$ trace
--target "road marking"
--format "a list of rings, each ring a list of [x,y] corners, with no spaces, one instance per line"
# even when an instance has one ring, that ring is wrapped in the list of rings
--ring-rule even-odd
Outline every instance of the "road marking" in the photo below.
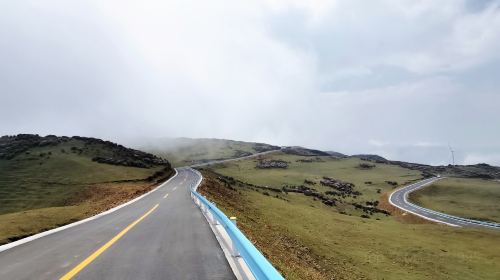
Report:
[[[416,212],[395,204],[392,200],[393,195],[404,190],[406,190],[403,197],[404,203],[410,206],[414,205],[410,203],[407,200],[407,193],[409,193],[408,189],[411,189],[411,187],[415,187],[415,185],[424,186],[433,183],[433,182],[443,178],[445,177],[440,177],[438,178],[433,178],[422,180],[404,187],[397,189],[390,194],[388,199],[390,204],[404,211],[411,213],[424,219],[439,223],[442,223],[450,226],[457,227],[462,227],[459,225],[450,223],[423,215]]]
[[[176,185],[173,189],[174,192],[177,188],[177,187]]]
[[[170,182],[175,178],[177,178],[178,174],[179,174],[177,169],[173,169],[175,170],[175,174],[165,182],[161,184],[152,190],[134,199],[124,203],[106,211],[80,221],[75,222],[67,225],[43,232],[24,238],[4,245],[0,245],[0,252],[2,252],[23,244],[27,243],[52,234],[58,232],[74,227],[99,218],[106,215],[110,214],[118,210],[139,200],[156,191]]]
[[[165,195],[163,198],[167,198],[169,194],[168,193],[166,194]]]
[[[69,280],[77,274],[94,260],[117,241],[131,229],[135,226],[154,211],[160,204],[156,204],[155,206],[138,219],[129,225],[114,237],[96,251],[79,264],[66,274],[59,279],[61,280]]]

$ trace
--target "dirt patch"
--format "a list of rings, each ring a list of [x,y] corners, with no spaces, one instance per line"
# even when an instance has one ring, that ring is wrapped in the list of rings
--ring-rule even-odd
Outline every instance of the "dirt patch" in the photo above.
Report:
[[[158,181],[147,181],[149,180],[126,182],[103,183],[82,187],[82,191],[72,199],[68,199],[63,206],[35,209],[6,214],[0,216],[0,245],[11,242],[48,230],[87,218],[122,204],[151,190],[167,179],[172,176],[173,172],[170,174],[165,173],[163,177],[155,179]]]
[[[415,215],[408,212],[402,210],[390,204],[389,199],[390,192],[387,192],[382,194],[380,198],[380,202],[378,207],[387,211],[390,212],[393,217],[397,220],[404,223],[415,224],[435,224],[434,222],[427,220]]]
[[[153,182],[146,180],[134,182],[123,182],[99,184],[93,185],[88,187],[82,196],[82,203],[90,205],[90,210],[86,214],[91,216],[115,207],[142,195],[150,191],[169,178],[173,175],[173,172],[169,173],[165,173],[155,181]]]

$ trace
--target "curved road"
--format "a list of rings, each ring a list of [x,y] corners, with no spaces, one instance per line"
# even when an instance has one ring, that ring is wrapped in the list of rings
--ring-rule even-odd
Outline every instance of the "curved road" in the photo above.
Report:
[[[205,218],[192,201],[189,192],[190,186],[199,181],[199,175],[187,167],[178,169],[178,174],[173,178],[142,198],[109,214],[6,250],[0,253],[0,279],[71,279],[139,279],[236,279],[217,240]]]
[[[420,181],[416,183],[406,186],[395,191],[389,196],[389,202],[394,206],[405,211],[421,217],[425,219],[451,226],[462,227],[483,227],[496,229],[500,229],[500,224],[496,223],[473,220],[450,215],[429,209],[421,207],[408,201],[408,195],[412,192],[428,185],[442,178],[443,177],[435,177]]]

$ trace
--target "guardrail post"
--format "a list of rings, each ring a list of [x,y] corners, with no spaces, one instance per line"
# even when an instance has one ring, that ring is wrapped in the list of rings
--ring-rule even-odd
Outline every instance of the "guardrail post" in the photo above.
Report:
[[[240,255],[235,244],[235,241],[231,239],[232,246],[232,250],[231,255],[234,257],[240,257]],[[236,226],[237,226],[237,218],[235,217],[230,217],[231,222]]]

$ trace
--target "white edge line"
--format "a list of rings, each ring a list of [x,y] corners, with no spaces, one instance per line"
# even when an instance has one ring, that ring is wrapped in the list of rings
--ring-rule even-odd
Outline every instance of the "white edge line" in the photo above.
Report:
[[[392,202],[392,195],[396,192],[402,190],[400,189],[394,191],[390,194],[389,199],[390,204],[406,212],[412,213],[412,214],[420,217],[427,220],[433,221],[439,223],[445,224],[449,226],[458,227],[462,227],[459,225],[453,224],[438,220],[431,218],[425,216],[412,211],[401,207],[397,205]],[[422,186],[429,184],[437,180],[439,179],[437,179],[435,180],[430,182],[423,185]],[[401,188],[403,189],[411,186],[414,184],[412,184]],[[406,196],[404,196],[405,203],[407,203]],[[418,183],[420,182],[415,182]]]
[[[422,185],[421,187],[408,192],[404,193],[404,202],[409,205],[415,208],[417,208],[425,212],[445,218],[457,221],[457,223],[464,225],[481,226],[496,229],[500,228],[495,224],[497,223],[491,223],[475,220],[468,219],[457,216],[450,215],[445,213],[439,212],[431,209],[425,208],[408,201],[408,194],[427,185],[432,183],[438,180],[434,180],[434,181],[429,182]],[[459,226],[461,225],[456,225]]]
[[[176,168],[174,168],[176,174],[169,179],[152,190],[140,196],[122,204],[110,209],[90,217],[79,221],[56,228],[33,235],[10,243],[6,244],[0,246],[0,252],[2,252],[15,247],[54,233],[62,231],[99,218],[114,212],[143,198],[148,195],[152,193],[158,189],[162,187],[173,179],[179,174]]]

